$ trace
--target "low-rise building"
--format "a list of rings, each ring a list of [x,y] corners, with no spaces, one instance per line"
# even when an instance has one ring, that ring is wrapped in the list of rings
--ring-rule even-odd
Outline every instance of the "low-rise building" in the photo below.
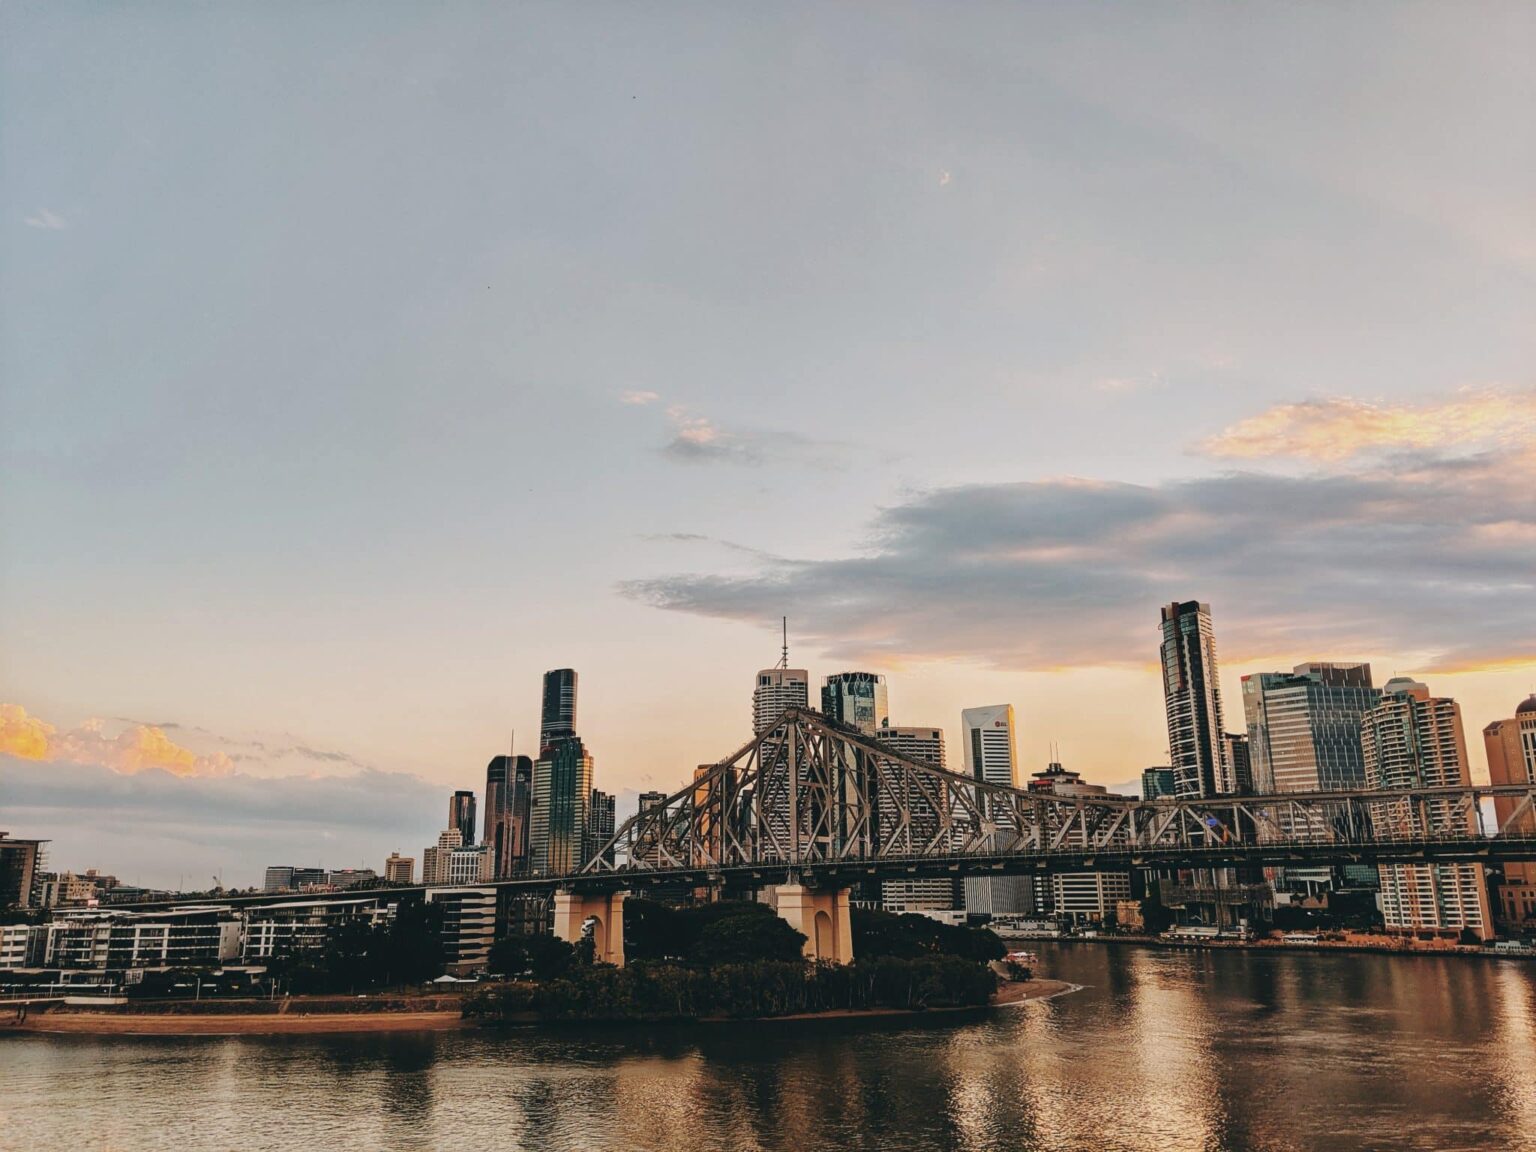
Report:
[[[414,884],[414,877],[415,859],[411,857],[404,857],[393,851],[385,863],[384,875],[386,883],[393,885],[401,885],[408,886]]]
[[[231,907],[224,905],[204,905],[150,912],[93,910],[60,912],[47,925],[41,964],[51,968],[114,969],[205,966],[233,960],[241,954],[242,924]]]
[[[496,888],[475,886],[430,888],[426,894],[426,900],[443,908],[442,938],[445,967],[450,974],[461,975],[481,970],[485,967],[495,935],[497,897]]]
[[[27,908],[36,906],[38,878],[44,867],[46,840],[14,839],[6,831],[0,831],[0,908],[18,907]]]
[[[245,928],[242,951],[242,962],[253,963],[322,949],[332,929],[345,921],[361,918],[371,924],[393,917],[394,907],[366,897],[316,898],[252,907],[245,910]]]
[[[41,926],[28,924],[0,925],[0,969],[16,969],[34,967],[40,964],[43,945],[47,934]]]

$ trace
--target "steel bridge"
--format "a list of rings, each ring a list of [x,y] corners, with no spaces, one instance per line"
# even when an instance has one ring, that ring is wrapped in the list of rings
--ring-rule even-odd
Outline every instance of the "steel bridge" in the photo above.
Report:
[[[1497,862],[1536,859],[1536,784],[1343,791],[1147,801],[1107,796],[1063,796],[989,783],[938,768],[810,710],[791,709],[732,755],[699,772],[692,783],[626,821],[578,874],[543,879],[576,892],[700,885],[750,888],[787,882],[837,889],[862,880],[1002,875],[1066,871],[1266,865]],[[538,885],[534,878],[507,886]]]

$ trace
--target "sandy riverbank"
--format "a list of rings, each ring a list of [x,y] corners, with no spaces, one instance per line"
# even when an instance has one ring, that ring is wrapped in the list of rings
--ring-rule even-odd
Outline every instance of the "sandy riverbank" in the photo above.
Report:
[[[449,1031],[468,1026],[458,1010],[417,1012],[249,1014],[227,1013],[202,1015],[136,1014],[109,1012],[33,1012],[20,1024],[0,1018],[0,1032],[30,1032],[55,1034],[150,1036],[310,1035],[404,1031]]]
[[[1040,979],[1033,979],[1028,981],[1016,982],[1007,981],[1001,982],[992,1002],[994,1006],[1003,1006],[1021,1003],[1033,1000],[1047,999],[1080,990],[1082,986],[1058,980]]]

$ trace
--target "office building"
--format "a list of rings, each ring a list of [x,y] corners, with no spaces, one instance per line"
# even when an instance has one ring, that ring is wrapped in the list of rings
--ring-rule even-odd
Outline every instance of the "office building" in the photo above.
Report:
[[[528,756],[509,755],[493,757],[487,767],[486,808],[484,819],[484,838],[492,857],[493,876],[499,879],[512,877],[526,870],[533,760]]]
[[[1453,699],[1432,697],[1426,685],[1401,676],[1387,681],[1379,704],[1365,714],[1361,728],[1367,787],[1382,790],[1467,785],[1471,783],[1460,709]],[[1483,867],[1476,863],[1430,864],[1385,864],[1380,866],[1381,906],[1389,933],[1457,935],[1464,930],[1483,940],[1492,937],[1491,913]],[[1460,834],[1475,831],[1472,814],[1454,815],[1454,802],[1429,800],[1422,807],[1423,818],[1412,814],[1401,831],[1411,835]]]
[[[460,790],[454,793],[450,801],[448,826],[459,830],[462,845],[469,846],[477,843],[476,830],[476,797],[472,791]]]
[[[1370,664],[1310,662],[1297,665],[1292,672],[1259,673],[1242,676],[1242,694],[1255,789],[1260,793],[1346,790],[1364,788],[1365,769],[1360,737],[1362,717],[1380,702],[1381,692],[1373,686]]]
[[[1143,800],[1156,800],[1162,798],[1172,798],[1175,794],[1173,769],[1169,767],[1155,766],[1144,769],[1141,776],[1141,795]]]
[[[543,750],[534,765],[531,807],[530,873],[539,877],[577,872],[585,862],[594,766],[592,758],[579,738],[569,736],[554,738]]]
[[[1514,718],[1492,722],[1483,732],[1491,784],[1526,785],[1536,783],[1536,693],[1516,707]],[[1504,866],[1504,877],[1495,894],[1495,915],[1510,928],[1528,931],[1536,924],[1536,862],[1510,862]],[[1499,798],[1494,801],[1495,816],[1500,828],[1510,826],[1520,800],[1514,798]],[[1513,827],[1528,836],[1536,832],[1536,816],[1526,812]]]
[[[1162,606],[1160,661],[1162,670],[1170,757],[1175,778],[1175,793],[1180,799],[1215,796],[1228,775],[1224,765],[1224,723],[1215,644],[1209,605],[1192,601]]]
[[[994,785],[1018,787],[1015,714],[1010,703],[962,710],[961,729],[965,774]],[[1033,882],[1029,877],[973,878],[964,880],[965,909],[969,914],[994,916],[1027,914],[1034,910]],[[999,842],[1008,834],[1005,827],[998,835]],[[999,819],[1006,822],[1007,815],[999,812]]]
[[[664,804],[667,798],[667,793],[656,791],[647,791],[639,794],[637,811],[642,813]]]
[[[616,831],[616,796],[595,788],[591,790],[588,817],[587,845],[584,854],[584,860],[594,859],[609,843]],[[611,851],[608,858],[613,859]]]
[[[885,910],[897,913],[916,913],[953,910],[964,900],[958,881],[939,878],[914,878],[882,881],[879,887],[879,902]],[[884,726],[876,731],[876,741],[903,756],[942,769],[947,769],[943,729],[920,726]],[[940,816],[927,792],[913,787],[900,799],[908,814],[910,838],[905,844],[897,843],[894,850],[918,855],[940,831]],[[881,844],[888,843],[900,822],[888,804],[883,810],[877,797],[876,825]]]
[[[544,674],[539,749],[542,757],[545,748],[554,740],[576,737],[578,676],[575,670],[566,668],[548,671]]]
[[[384,874],[386,882],[391,885],[401,885],[408,886],[414,884],[414,870],[415,860],[411,857],[402,857],[396,852],[392,852],[386,861]]]
[[[6,831],[0,831],[0,909],[17,907],[28,908],[36,906],[38,895],[38,878],[44,867],[44,848],[48,840],[13,839]]]
[[[452,853],[462,848],[462,835],[458,827],[451,827],[440,833],[436,844],[425,849],[423,854],[422,883],[426,885],[438,885],[448,883]]]
[[[328,887],[328,874],[325,869],[316,867],[280,866],[268,866],[265,871],[263,888],[267,894]]]
[[[777,667],[757,672],[752,704],[753,733],[759,734],[767,730],[786,709],[809,709],[809,679],[807,670]]]
[[[853,671],[834,674],[827,677],[822,688],[822,712],[827,719],[857,730],[865,736],[874,736],[879,728],[889,723],[889,716],[885,677],[874,673]]]
[[[365,868],[331,870],[326,873],[325,886],[333,891],[373,885],[378,882],[378,875],[374,870]]]
[[[1249,739],[1246,734],[1223,733],[1222,777],[1218,788],[1224,795],[1254,795]]]

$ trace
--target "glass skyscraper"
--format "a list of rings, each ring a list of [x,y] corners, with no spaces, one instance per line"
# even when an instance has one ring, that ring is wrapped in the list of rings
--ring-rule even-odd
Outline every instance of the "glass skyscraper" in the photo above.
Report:
[[[578,676],[575,670],[567,668],[548,671],[544,674],[539,748],[541,753],[553,739],[576,736]]]
[[[1170,754],[1175,781],[1175,793],[1180,799],[1215,796],[1229,775],[1225,765],[1224,724],[1215,645],[1209,605],[1192,601],[1165,605],[1161,610],[1161,659]]]
[[[1365,787],[1365,767],[1361,745],[1361,718],[1381,701],[1381,692],[1374,687],[1369,663],[1309,663],[1297,665],[1291,673],[1260,673],[1242,676],[1242,690],[1255,790],[1261,793],[1346,790]]]
[[[879,728],[888,723],[889,715],[886,684],[882,675],[865,672],[842,672],[827,677],[822,690],[822,712],[827,718],[859,730],[866,736],[874,736]]]
[[[535,875],[558,875],[577,871],[586,861],[594,767],[592,758],[579,738],[573,735],[552,739],[534,764],[531,807],[530,870]]]

